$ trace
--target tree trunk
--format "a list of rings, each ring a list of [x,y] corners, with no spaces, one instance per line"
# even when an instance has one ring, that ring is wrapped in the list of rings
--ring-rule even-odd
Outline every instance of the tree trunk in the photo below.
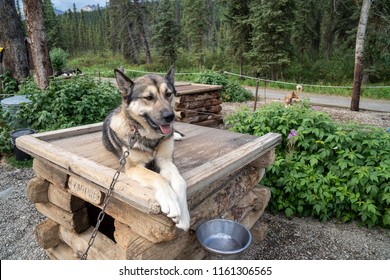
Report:
[[[140,5],[141,5],[138,0],[134,0],[135,8],[136,6],[137,20],[138,30],[141,38],[142,44],[143,47],[145,52],[146,58],[146,62],[147,64],[151,64],[152,63],[152,59],[150,50],[149,43],[147,37],[145,26],[145,22],[142,10]]]
[[[353,84],[353,88],[351,104],[350,110],[355,111],[359,111],[359,106],[361,90],[361,86],[363,77],[364,61],[364,44],[369,13],[370,8],[372,0],[364,0],[361,12],[357,34],[356,42],[355,59],[354,77]]]
[[[41,90],[45,89],[49,84],[49,77],[53,75],[53,72],[50,59],[46,32],[44,24],[42,5],[40,0],[24,0],[24,11],[26,20],[27,30],[30,38],[31,44],[31,50],[32,58],[34,65],[35,75],[35,79],[38,86]]]
[[[12,76],[19,82],[25,78],[27,78],[29,74],[28,60],[25,42],[25,37],[24,35],[21,21],[17,13],[14,0],[0,0],[0,48],[4,48],[3,53],[3,63],[5,70],[10,71]]]

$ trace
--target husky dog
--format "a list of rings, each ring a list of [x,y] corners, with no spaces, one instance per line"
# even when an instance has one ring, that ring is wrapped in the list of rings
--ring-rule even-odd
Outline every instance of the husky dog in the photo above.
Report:
[[[129,147],[129,154],[125,167],[125,174],[134,179],[154,186],[155,196],[161,207],[161,211],[174,221],[177,227],[186,231],[189,229],[190,223],[186,192],[187,185],[173,162],[174,136],[173,124],[175,119],[174,108],[174,99],[176,92],[174,85],[174,70],[172,66],[164,77],[149,74],[138,78],[133,81],[126,76],[121,70],[115,69],[115,77],[122,96],[122,104],[108,115],[103,124],[103,143],[105,147],[119,158]]]
[[[294,102],[296,102],[300,101],[300,99],[299,95],[302,91],[302,85],[299,85],[299,83],[296,87],[296,92],[293,92],[288,94],[284,97],[284,101],[285,107],[289,107],[287,106],[290,105]]]

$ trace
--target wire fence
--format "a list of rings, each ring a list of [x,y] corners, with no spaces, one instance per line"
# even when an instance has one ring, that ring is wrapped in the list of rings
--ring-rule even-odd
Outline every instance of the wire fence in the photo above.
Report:
[[[243,78],[256,80],[261,81],[268,83],[282,84],[289,85],[297,85],[298,83],[288,82],[278,81],[260,78],[238,74],[226,71],[222,73]],[[299,83],[300,85],[307,87],[311,87],[330,88],[338,88],[351,89],[354,87],[350,86],[345,86],[325,85],[317,85],[311,84]],[[389,89],[390,87],[390,86],[361,86],[364,88]]]

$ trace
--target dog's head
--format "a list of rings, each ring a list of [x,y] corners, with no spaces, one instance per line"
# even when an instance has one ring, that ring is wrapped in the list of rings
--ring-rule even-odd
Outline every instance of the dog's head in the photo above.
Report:
[[[303,89],[302,85],[299,84],[297,85],[296,86],[297,93],[301,93]]]
[[[119,89],[122,95],[122,108],[126,114],[136,122],[151,136],[156,134],[163,135],[168,135],[172,134],[173,130],[172,126],[175,118],[174,109],[174,96],[177,94],[174,86],[174,68],[172,66],[164,77],[150,74],[138,78],[133,81],[125,75],[122,71],[115,69],[115,75]]]

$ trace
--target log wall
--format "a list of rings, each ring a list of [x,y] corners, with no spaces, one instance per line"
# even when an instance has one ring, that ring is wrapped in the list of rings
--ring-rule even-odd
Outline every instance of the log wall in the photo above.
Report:
[[[186,85],[176,85],[177,93],[175,104],[176,116],[178,121],[183,122],[205,126],[214,126],[222,123],[222,109],[221,86],[193,84],[188,84]]]

